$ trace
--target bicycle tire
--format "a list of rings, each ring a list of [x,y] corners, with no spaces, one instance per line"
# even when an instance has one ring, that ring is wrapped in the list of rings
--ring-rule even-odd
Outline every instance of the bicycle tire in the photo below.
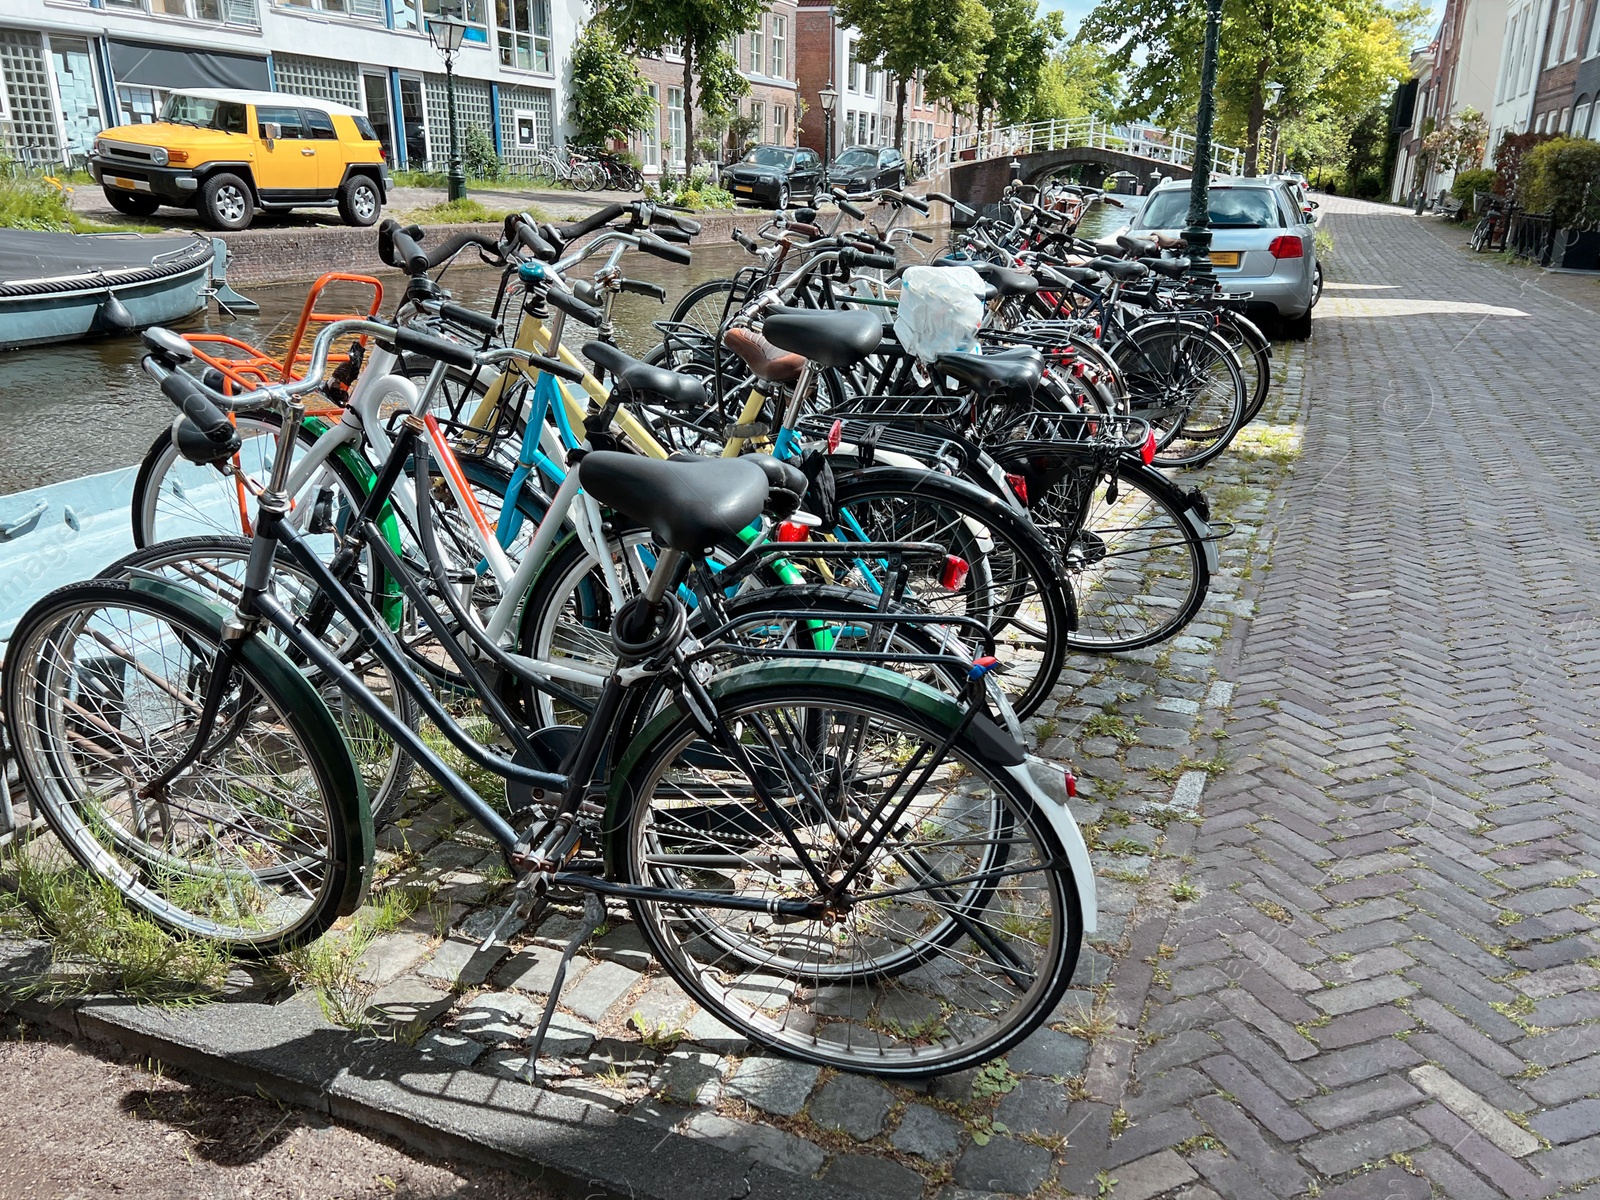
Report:
[[[783,920],[641,900],[631,902],[640,930],[665,969],[710,1014],[756,1043],[786,1056],[847,1071],[906,1079],[941,1074],[992,1060],[1048,1020],[1068,985],[1082,941],[1083,915],[1074,852],[1017,772],[1027,767],[974,728],[956,739],[935,773],[962,779],[967,791],[919,794],[871,858],[864,898],[897,888],[897,895],[853,903],[836,918]],[[824,862],[853,838],[872,802],[870,787],[894,778],[888,765],[862,767],[867,749],[892,746],[921,762],[923,747],[945,743],[960,712],[949,698],[874,668],[833,665],[803,668],[765,664],[731,671],[712,686],[718,713],[757,748],[751,760],[792,815],[807,820],[803,832]],[[610,856],[630,882],[767,896],[810,894],[811,881],[785,858],[790,852],[751,796],[750,779],[701,738],[696,721],[674,707],[657,714],[635,740],[619,771],[607,815]],[[969,878],[964,855],[979,846],[989,853],[998,840],[1007,845],[999,864]],[[951,922],[997,969],[949,940]],[[837,958],[862,966],[842,973],[824,966]],[[762,846],[743,850],[732,831]],[[720,921],[721,936],[708,936],[707,926]]]
[[[1209,328],[1159,317],[1128,330],[1112,352],[1129,390],[1131,416],[1147,416],[1157,436],[1155,463],[1165,468],[1201,466],[1224,451],[1242,424],[1248,396],[1246,384],[1232,348]],[[1219,376],[1207,407],[1196,414],[1194,397],[1202,377]]]
[[[195,591],[226,610],[237,606],[243,569],[254,549],[250,538],[196,537],[163,542],[131,552],[102,570],[95,578],[105,580],[127,579],[136,572],[156,573]],[[302,667],[339,727],[365,784],[375,825],[384,823],[408,787],[412,770],[411,757],[376,725],[365,711],[328,680],[318,681],[306,667]],[[337,615],[321,640],[367,683],[369,689],[413,731],[419,724],[419,710],[412,695],[349,629],[347,622]],[[281,553],[273,569],[273,588],[285,605],[303,617],[318,593],[315,583]],[[298,656],[282,644],[270,626],[262,630],[298,666]]]
[[[223,613],[174,583],[143,578],[132,582],[90,581],[59,588],[29,607],[12,635],[3,675],[5,719],[24,784],[50,827],[76,860],[156,921],[182,934],[220,941],[242,956],[263,957],[305,945],[358,906],[371,872],[374,836],[364,788],[338,728],[313,688],[283,655],[262,638],[243,638],[230,681],[236,711],[224,715],[198,769],[191,769],[151,796],[142,793],[188,744],[181,730],[197,709],[223,643]],[[268,830],[290,839],[285,861],[266,864]],[[260,723],[263,753],[228,757]],[[127,794],[127,817],[107,810],[119,787]],[[82,633],[85,655],[61,651],[59,643]],[[118,747],[123,762],[107,768],[108,744]],[[320,845],[309,848],[294,841],[321,833]],[[162,845],[151,845],[151,833],[160,825]],[[135,703],[139,715],[121,723]]]

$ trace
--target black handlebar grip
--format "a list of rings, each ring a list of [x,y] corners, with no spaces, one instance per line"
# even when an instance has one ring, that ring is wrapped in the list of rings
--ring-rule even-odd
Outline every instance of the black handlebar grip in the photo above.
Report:
[[[692,242],[692,236],[686,232],[674,226],[652,223],[648,231],[650,235],[672,243],[687,245]]]
[[[910,236],[914,239],[928,244],[932,244],[934,240],[932,236],[918,231],[912,231]]]
[[[428,255],[418,243],[425,233],[420,227],[414,226],[404,228],[396,226],[391,233],[396,266],[404,272],[413,276],[424,274],[430,267]]]
[[[393,340],[398,348],[469,370],[476,366],[476,355],[472,348],[407,327],[400,327]]]
[[[929,213],[929,205],[921,199],[908,193],[901,193],[900,198],[904,204],[925,215]]]
[[[553,307],[581,322],[593,328],[597,328],[602,324],[603,316],[600,311],[567,292],[552,288],[547,294],[547,302]]]
[[[393,232],[399,228],[398,222],[392,218],[386,218],[380,225],[378,231],[378,252],[381,262],[391,267],[399,267],[394,254]]]
[[[506,218],[506,228],[507,240],[526,248],[537,258],[547,261],[551,260],[557,255],[555,250],[538,232],[531,219],[524,214],[512,214]]]
[[[543,371],[557,378],[574,383],[581,383],[586,373],[582,368],[568,364],[558,359],[541,356],[533,356],[528,363],[529,368]]]
[[[639,234],[639,248],[666,261],[681,265],[689,265],[692,261],[692,255],[688,249],[664,241],[650,234]]]
[[[865,216],[865,211],[844,198],[836,196],[835,199],[836,206],[843,212],[857,219],[863,219]]]
[[[450,302],[445,302],[440,304],[440,315],[448,321],[465,326],[487,336],[493,336],[499,329],[499,322],[493,316]]]
[[[753,253],[756,249],[756,243],[743,230],[735,229],[732,234],[732,239],[748,251]]]
[[[577,222],[559,227],[555,230],[565,243],[586,235],[627,214],[628,208],[620,204],[611,204]]]
[[[619,281],[620,287],[623,292],[647,296],[662,302],[666,302],[667,294],[666,290],[658,285],[645,281],[625,278]]]
[[[206,393],[199,383],[181,372],[173,372],[161,380],[160,387],[163,393],[204,435],[208,441],[222,446],[234,437],[234,427],[228,416]]]
[[[656,208],[653,212],[651,220],[652,225],[665,225],[676,229],[692,237],[699,234],[702,230],[702,224],[696,220]]]
[[[897,265],[895,257],[891,254],[866,253],[859,255],[859,264],[865,267],[887,270],[893,270]]]

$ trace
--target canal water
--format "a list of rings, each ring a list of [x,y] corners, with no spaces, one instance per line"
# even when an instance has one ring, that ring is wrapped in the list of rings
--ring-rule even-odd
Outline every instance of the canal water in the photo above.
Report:
[[[75,343],[0,354],[0,496],[139,463],[158,432],[173,420],[174,410],[139,367],[140,345],[136,337]],[[730,241],[701,242],[694,247],[692,265],[683,268],[634,252],[623,259],[624,273],[662,285],[670,297],[665,305],[634,295],[621,295],[614,310],[621,343],[632,353],[643,353],[660,338],[650,323],[667,317],[680,295],[702,280],[727,276],[749,262],[747,254]],[[261,311],[234,318],[212,310],[178,327],[183,332],[206,330],[281,353],[297,322],[308,289],[305,284],[249,288]],[[441,276],[459,303],[488,308],[501,279],[498,270],[457,267]],[[1097,205],[1087,216],[1079,232],[1091,238],[1118,227],[1126,218],[1119,210]],[[390,316],[398,295],[399,278],[389,274],[381,314]],[[354,292],[328,295],[348,308],[362,299]]]

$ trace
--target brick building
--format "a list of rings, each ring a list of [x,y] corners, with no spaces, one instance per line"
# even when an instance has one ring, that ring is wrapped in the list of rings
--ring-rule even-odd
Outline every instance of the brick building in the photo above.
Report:
[[[830,0],[800,0],[797,17],[798,91],[808,110],[800,142],[828,158],[850,145],[891,145],[895,142],[897,81],[877,65],[860,62],[856,50],[858,39],[855,30],[839,24]],[[910,159],[954,131],[955,121],[950,109],[928,101],[920,77],[908,81],[904,151]],[[823,87],[831,85],[837,94],[832,148],[825,148],[825,125],[820,98]]]

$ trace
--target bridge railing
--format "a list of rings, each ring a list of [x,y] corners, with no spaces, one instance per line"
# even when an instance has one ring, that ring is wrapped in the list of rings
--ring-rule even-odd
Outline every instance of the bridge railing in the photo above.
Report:
[[[937,173],[965,161],[975,161],[1083,147],[1114,151],[1190,169],[1194,165],[1195,136],[1185,131],[1168,131],[1149,124],[1108,122],[1092,116],[1073,120],[1060,119],[986,129],[976,133],[956,134],[934,143],[931,168]],[[1211,157],[1211,171],[1223,174],[1237,174],[1242,167],[1243,153],[1239,148],[1213,143]]]

